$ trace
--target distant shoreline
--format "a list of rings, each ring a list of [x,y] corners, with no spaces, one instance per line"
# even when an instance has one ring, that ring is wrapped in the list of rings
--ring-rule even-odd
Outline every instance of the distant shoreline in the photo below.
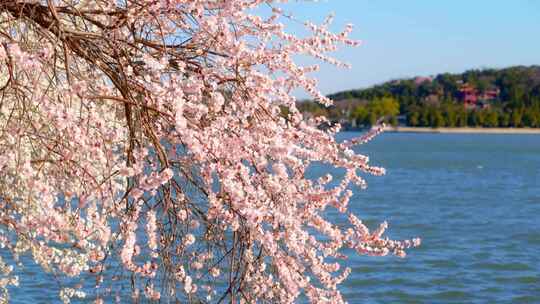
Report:
[[[416,127],[397,127],[387,126],[385,128],[385,132],[408,133],[439,133],[472,134],[540,134],[540,128],[475,128],[467,127],[445,128]]]

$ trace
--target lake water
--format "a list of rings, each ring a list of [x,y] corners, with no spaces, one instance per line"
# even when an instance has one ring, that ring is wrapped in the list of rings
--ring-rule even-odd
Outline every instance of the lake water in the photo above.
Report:
[[[386,219],[390,223],[389,236],[397,239],[419,236],[423,239],[422,247],[411,250],[405,259],[393,257],[354,257],[348,262],[354,270],[342,289],[349,303],[540,303],[540,136],[530,135],[418,134],[388,133],[357,149],[371,156],[371,162],[387,169],[387,176],[368,178],[368,189],[357,192],[350,206],[354,212],[374,225]],[[349,138],[359,134],[342,132],[340,138]]]
[[[350,303],[540,303],[540,136],[531,135],[394,134],[388,133],[357,149],[370,156],[372,164],[387,168],[387,175],[382,177],[368,177],[368,190],[356,190],[350,206],[355,213],[372,227],[385,220],[390,223],[389,236],[396,239],[420,237],[424,240],[421,247],[409,251],[407,258],[352,256],[347,263],[354,271],[341,288]],[[43,275],[35,267],[27,267],[19,289],[11,289],[12,303],[58,303],[58,289],[53,277]],[[359,133],[339,133],[340,140],[359,135]]]

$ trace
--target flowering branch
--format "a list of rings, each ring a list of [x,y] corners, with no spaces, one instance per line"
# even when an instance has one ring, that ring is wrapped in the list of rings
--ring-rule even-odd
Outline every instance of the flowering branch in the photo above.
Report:
[[[281,11],[277,1],[257,0],[84,1],[66,0],[17,0],[0,2],[0,76],[1,80],[0,125],[0,244],[17,256],[30,253],[37,264],[62,278],[78,278],[84,274],[97,276],[94,294],[97,304],[109,296],[113,279],[120,278],[131,285],[131,297],[157,300],[163,297],[193,302],[293,302],[303,293],[312,303],[344,301],[337,287],[350,274],[350,269],[340,271],[340,264],[329,260],[344,258],[343,249],[349,246],[360,254],[404,256],[404,249],[419,245],[419,240],[398,242],[382,238],[386,223],[372,233],[347,209],[352,183],[365,188],[361,173],[382,175],[385,169],[370,166],[366,156],[356,154],[351,147],[366,142],[379,133],[379,129],[345,143],[337,143],[334,138],[339,126],[325,131],[318,128],[323,119],[305,120],[295,106],[294,89],[303,89],[322,104],[332,103],[316,89],[316,80],[308,75],[319,67],[300,67],[291,59],[296,55],[308,55],[338,66],[347,66],[326,55],[341,45],[358,45],[348,37],[352,26],[337,34],[327,31],[328,23],[318,26],[306,21],[305,25],[310,34],[303,38],[287,33],[279,20],[292,18]],[[313,161],[346,169],[346,176],[335,186],[330,186],[331,175],[312,181],[305,176]],[[348,227],[338,227],[324,217],[325,208],[335,208],[350,221]],[[9,267],[0,262],[0,269],[10,279],[0,280],[0,288],[15,283]],[[65,302],[74,296],[84,296],[84,291],[67,287],[60,295]],[[266,19],[252,13],[256,9],[265,10]]]

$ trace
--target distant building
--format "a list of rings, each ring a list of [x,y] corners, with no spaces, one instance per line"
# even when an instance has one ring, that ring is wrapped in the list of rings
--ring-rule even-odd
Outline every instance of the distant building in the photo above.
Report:
[[[491,89],[486,91],[479,95],[479,100],[488,101],[497,99],[500,93],[500,91],[497,87],[496,89]]]
[[[497,88],[487,90],[483,92],[479,92],[476,88],[471,85],[467,83],[461,85],[459,90],[461,99],[466,107],[472,108],[479,107],[484,108],[489,107],[489,103],[487,102],[497,99],[501,91]]]
[[[476,104],[478,101],[478,92],[475,88],[470,85],[466,83],[462,85],[461,86],[459,90],[461,96],[460,96],[466,107],[476,106]]]
[[[485,100],[481,100],[475,105],[479,108],[484,109],[488,109],[492,106]]]

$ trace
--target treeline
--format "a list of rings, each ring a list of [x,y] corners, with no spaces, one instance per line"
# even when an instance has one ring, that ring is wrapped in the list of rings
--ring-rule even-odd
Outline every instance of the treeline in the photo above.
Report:
[[[416,127],[513,127],[531,127],[536,128],[540,127],[540,107],[537,103],[532,107],[515,108],[506,110],[502,107],[491,107],[480,109],[466,109],[463,105],[449,102],[446,102],[437,106],[411,107],[406,116],[406,125]]]
[[[354,126],[368,126],[376,124],[378,121],[388,123],[394,125],[398,125],[398,118],[400,111],[400,106],[397,100],[391,97],[384,97],[368,101],[362,101],[346,100],[337,102],[334,106],[327,108],[317,103],[311,102],[302,102],[297,105],[300,111],[310,113],[314,116],[324,116],[335,122],[339,121],[341,122],[346,121],[350,123]]]
[[[369,126],[381,119],[390,124],[404,124],[409,126],[454,127],[540,127],[540,66],[525,67],[518,66],[504,69],[471,70],[460,74],[441,74],[434,77],[420,77],[390,81],[367,89],[354,90],[337,93],[328,96],[336,101],[334,106],[326,108],[309,101],[299,103],[300,110],[316,116],[325,114],[330,120],[348,123],[353,126]],[[465,93],[464,87],[469,90]]]

